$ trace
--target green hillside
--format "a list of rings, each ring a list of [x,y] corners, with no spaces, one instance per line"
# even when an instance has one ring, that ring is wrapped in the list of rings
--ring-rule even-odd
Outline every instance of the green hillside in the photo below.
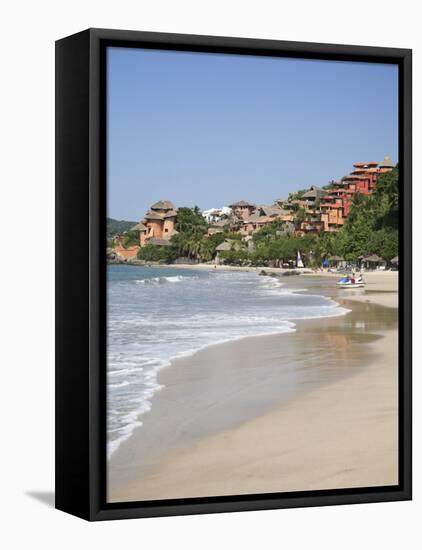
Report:
[[[107,237],[110,238],[117,234],[121,234],[129,230],[139,222],[122,220],[118,220],[107,217]]]

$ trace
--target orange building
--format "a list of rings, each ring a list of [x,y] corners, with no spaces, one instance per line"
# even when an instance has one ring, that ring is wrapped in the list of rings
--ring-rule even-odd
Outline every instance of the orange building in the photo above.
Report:
[[[323,224],[323,231],[337,231],[344,223],[345,219],[349,215],[353,200],[353,196],[357,193],[368,195],[372,194],[376,186],[377,180],[380,174],[393,170],[394,164],[387,155],[382,162],[361,162],[353,164],[354,170],[348,175],[342,178],[341,182],[335,184],[335,187],[322,198],[319,207],[321,215],[320,220]],[[312,223],[307,226],[308,230],[315,231]],[[316,226],[319,227],[318,221]]]
[[[344,206],[342,198],[335,195],[329,194],[321,200],[320,208],[321,212],[321,221],[324,225],[324,231],[327,232],[337,231],[344,223]]]
[[[122,246],[123,245],[119,243],[114,247],[114,251],[120,259],[131,260],[136,258],[140,247],[138,246],[130,246],[126,248]]]

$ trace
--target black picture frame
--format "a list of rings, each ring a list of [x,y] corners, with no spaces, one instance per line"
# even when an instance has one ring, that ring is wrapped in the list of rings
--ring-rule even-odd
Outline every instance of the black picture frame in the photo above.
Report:
[[[89,29],[56,42],[56,508],[88,520],[100,520],[344,504],[409,500],[412,494],[411,401],[411,267],[412,75],[412,52],[408,49],[325,44],[98,29]],[[105,342],[106,335],[105,282],[106,187],[105,50],[109,46],[299,58],[397,64],[399,69],[399,129],[400,201],[399,350],[399,482],[397,486],[217,497],[111,504],[105,500],[106,463],[105,438]]]

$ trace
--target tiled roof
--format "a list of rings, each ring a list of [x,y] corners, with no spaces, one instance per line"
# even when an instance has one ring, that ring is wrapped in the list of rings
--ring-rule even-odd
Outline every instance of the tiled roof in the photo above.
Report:
[[[325,190],[315,186],[311,186],[309,190],[302,195],[302,198],[318,198],[324,195],[325,194]]]
[[[139,222],[139,223],[132,227],[131,230],[132,231],[146,231],[147,229],[147,227],[141,222]]]
[[[166,218],[176,217],[177,215],[177,211],[173,209],[168,211],[164,214],[163,213],[163,217]]]
[[[231,204],[228,206],[232,208],[235,207],[250,207],[248,206],[254,207],[255,205],[246,201],[242,200],[239,201]]]
[[[153,211],[148,211],[145,215],[145,219],[148,220],[163,220],[163,215]]]
[[[153,210],[175,210],[175,207],[171,201],[167,200],[161,200],[153,204],[150,208]]]
[[[358,162],[360,163],[356,163],[352,166],[359,167],[372,166],[376,166],[379,164],[376,162]]]
[[[389,167],[393,168],[395,165],[394,163],[388,155],[386,155],[383,161],[379,163],[379,167]]]
[[[272,217],[273,216],[281,215],[285,212],[278,206],[272,205],[263,205],[258,207],[264,214],[264,215]]]

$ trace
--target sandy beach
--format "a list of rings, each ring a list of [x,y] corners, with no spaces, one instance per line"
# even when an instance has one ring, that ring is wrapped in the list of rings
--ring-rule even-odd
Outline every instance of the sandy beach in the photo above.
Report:
[[[299,287],[307,286],[308,291],[329,296],[349,310],[348,314],[339,317],[297,321],[295,333],[253,337],[210,347],[192,356],[176,360],[160,373],[159,381],[164,387],[154,398],[152,410],[145,416],[144,425],[139,428],[119,447],[110,460],[108,476],[108,500],[112,502],[302,490],[392,485],[398,482],[397,397],[398,370],[397,343],[397,272],[365,273],[366,290],[337,290],[333,285],[335,274],[312,274],[286,278],[286,284]]]

